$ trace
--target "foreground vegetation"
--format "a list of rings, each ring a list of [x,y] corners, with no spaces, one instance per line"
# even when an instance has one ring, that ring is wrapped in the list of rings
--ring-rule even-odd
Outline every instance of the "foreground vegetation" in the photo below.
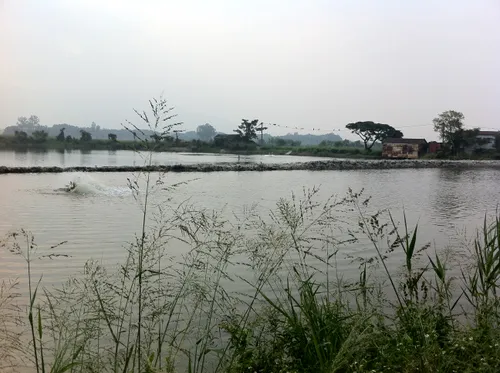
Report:
[[[127,248],[125,260],[116,267],[105,267],[96,261],[89,261],[79,274],[57,289],[46,288],[32,273],[39,259],[49,258],[64,263],[64,247],[38,248],[32,235],[26,231],[12,233],[4,243],[5,248],[26,260],[28,298],[26,316],[15,305],[19,299],[15,285],[1,287],[0,315],[0,368],[20,366],[20,357],[37,372],[321,372],[500,372],[500,303],[498,297],[500,273],[500,218],[484,224],[470,248],[456,261],[443,250],[433,251],[426,242],[420,242],[418,227],[410,228],[403,217],[401,225],[389,211],[374,211],[363,194],[350,191],[343,197],[320,200],[317,189],[305,190],[302,196],[279,200],[269,214],[250,209],[228,220],[222,211],[210,211],[185,203],[172,206],[167,193],[183,185],[169,186],[163,176],[145,172],[130,179],[129,188],[142,207],[142,221],[137,235]],[[360,271],[351,278],[336,269],[347,245],[359,245],[362,256],[349,258]],[[167,103],[159,101],[151,117],[161,118]],[[392,270],[394,258],[403,257],[400,269]],[[145,154],[145,163],[151,162],[151,154]]]

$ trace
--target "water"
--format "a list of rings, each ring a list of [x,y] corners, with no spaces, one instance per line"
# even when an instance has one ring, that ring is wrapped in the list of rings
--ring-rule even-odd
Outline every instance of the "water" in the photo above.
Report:
[[[401,170],[311,171],[243,172],[166,174],[165,183],[170,184],[188,181],[174,191],[165,191],[153,197],[152,201],[172,197],[171,205],[189,200],[200,208],[215,209],[225,208],[226,217],[231,218],[231,213],[241,214],[245,206],[255,205],[265,215],[281,197],[290,197],[291,193],[301,194],[303,188],[320,187],[320,197],[325,199],[332,194],[344,195],[349,187],[356,191],[365,188],[365,196],[372,196],[371,209],[391,209],[400,220],[402,208],[406,211],[410,226],[419,223],[419,239],[422,245],[429,242],[439,251],[446,246],[459,248],[465,232],[471,234],[482,224],[485,214],[492,216],[500,199],[500,171],[495,169],[460,170],[442,169],[407,169]],[[126,256],[125,247],[141,229],[141,211],[127,185],[127,177],[133,176],[122,173],[100,173],[84,174],[68,173],[64,174],[16,174],[0,175],[0,236],[21,228],[32,231],[39,247],[45,248],[65,242],[56,252],[67,254],[68,258],[44,259],[36,263],[36,273],[44,275],[44,285],[59,284],[69,276],[79,272],[88,259],[93,258],[110,265],[118,263]],[[112,155],[102,151],[85,154],[74,152],[62,156],[55,152],[39,153],[27,153],[1,152],[0,165],[20,166],[39,165],[47,166],[94,165],[130,165],[139,160],[132,152],[117,152]],[[166,163],[232,161],[238,160],[236,155],[158,154],[156,160]],[[25,264],[19,256],[0,250],[0,278],[19,277],[23,282]],[[362,244],[346,246],[340,254],[339,270],[346,274],[357,273],[357,266],[344,258],[350,255],[370,254],[371,247]],[[261,162],[271,158],[273,162],[308,159],[300,157],[287,157],[241,156],[242,161]],[[55,190],[64,186],[74,180],[78,187],[70,193]],[[402,257],[400,253],[395,255],[393,265],[400,265]],[[180,253],[187,248],[178,246],[170,248],[175,253]]]
[[[28,167],[33,166],[54,166],[65,167],[88,166],[140,166],[144,164],[144,156],[138,153],[131,151],[120,150],[116,151],[80,151],[76,150],[70,151],[0,151],[0,166],[16,166]],[[153,153],[153,163],[156,165],[193,164],[202,163],[239,162],[243,163],[247,162],[252,163],[272,163],[305,162],[329,158],[277,155],[240,155],[219,153],[215,154],[183,153]]]

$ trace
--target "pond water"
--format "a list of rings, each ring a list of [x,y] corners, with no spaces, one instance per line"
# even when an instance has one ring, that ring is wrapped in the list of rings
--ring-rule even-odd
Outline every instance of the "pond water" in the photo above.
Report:
[[[57,151],[52,150],[48,151],[0,151],[0,166],[18,167],[45,166],[73,167],[78,166],[140,166],[144,164],[144,153],[140,153],[126,150],[110,151],[93,151],[65,150]],[[329,158],[266,154],[268,155],[241,155],[221,153],[208,154],[194,153],[177,153],[159,152],[153,154],[153,163],[159,165],[189,164],[206,163],[216,163],[227,162],[234,163],[238,162],[259,163],[277,163],[300,162],[307,162],[315,160],[324,160]]]
[[[231,172],[151,174],[155,187],[150,199],[151,211],[156,211],[156,205],[174,207],[187,201],[199,209],[220,211],[223,218],[233,221],[244,216],[249,206],[261,216],[267,218],[280,199],[295,196],[300,200],[304,190],[319,188],[316,200],[325,201],[333,195],[340,199],[351,189],[355,192],[362,190],[365,197],[371,196],[367,211],[390,210],[398,222],[402,222],[403,208],[411,228],[418,224],[418,247],[430,243],[431,249],[441,252],[445,249],[452,254],[453,265],[450,269],[450,275],[459,277],[464,243],[482,224],[485,217],[494,217],[500,197],[500,170],[496,168],[468,168],[463,169],[435,168],[431,169],[308,171]],[[127,255],[127,246],[140,234],[142,221],[141,208],[129,187],[129,181],[137,175],[124,173],[95,173],[24,174],[0,174],[0,237],[5,237],[11,232],[25,229],[33,233],[37,248],[32,267],[33,279],[43,276],[42,285],[48,289],[60,285],[72,276],[79,276],[88,260],[93,259],[109,268],[124,262]],[[98,151],[85,153],[76,152],[64,153],[0,152],[0,166],[72,166],[141,165],[143,161],[139,154],[121,151],[112,153]],[[359,241],[340,246],[337,256],[336,271],[343,279],[356,279],[359,275],[359,264],[351,258],[375,256],[375,251],[368,239],[361,237]],[[22,303],[27,301],[26,263],[21,256],[12,253],[0,242],[0,280],[18,279]],[[238,162],[238,155],[158,153],[153,161],[165,164],[187,163]],[[240,162],[268,162],[272,163],[315,160],[319,158],[281,156],[240,156]],[[337,214],[343,228],[357,229],[359,213],[339,208]],[[400,249],[391,254],[387,263],[391,271],[400,271],[404,260],[404,255]],[[228,292],[249,293],[249,286],[242,281],[224,284]],[[169,254],[178,257],[190,249],[185,245],[177,243],[167,247]],[[70,193],[61,190],[72,180],[77,187]],[[64,255],[60,257],[44,257],[48,252]],[[325,230],[338,227],[324,226]],[[382,219],[389,220],[386,213]],[[176,184],[175,188],[164,188]]]
[[[429,242],[439,250],[450,245],[458,248],[466,232],[470,235],[481,225],[485,215],[493,216],[500,197],[500,171],[493,169],[469,169],[462,170],[440,169],[325,171],[232,172],[201,174],[192,173],[163,175],[166,185],[189,181],[172,191],[166,191],[158,198],[171,197],[171,205],[187,200],[202,208],[219,210],[224,207],[224,213],[230,220],[233,213],[241,213],[244,208],[253,205],[265,216],[280,198],[289,197],[294,193],[301,196],[303,188],[320,187],[319,200],[334,195],[344,196],[349,187],[356,191],[364,189],[364,195],[372,197],[370,205],[373,210],[390,209],[400,221],[404,207],[410,226],[419,225],[419,240],[422,245]],[[125,245],[134,239],[134,234],[140,232],[141,210],[127,187],[127,178],[133,176],[120,173],[98,173],[86,174],[64,173],[60,174],[16,174],[0,175],[0,236],[21,228],[31,231],[40,247],[49,247],[65,240],[60,250],[71,257],[59,260],[43,260],[36,264],[37,272],[44,274],[44,284],[57,284],[81,270],[85,261],[91,258],[112,264],[122,261],[125,256]],[[131,165],[137,155],[125,152],[109,155],[105,152],[60,155],[50,151],[41,158],[38,153],[1,152],[0,165],[107,165],[112,164]],[[211,155],[157,154],[157,160],[163,162],[209,162],[238,160],[236,155]],[[18,257],[0,249],[0,278],[15,277],[24,278],[24,262]],[[344,247],[340,253],[339,270],[347,274],[358,271],[357,266],[344,257],[373,250],[369,245],[359,243]],[[77,193],[54,192],[72,180],[78,183]],[[248,156],[243,158],[251,162],[259,162],[272,157],[275,163],[291,157]],[[394,266],[401,263],[402,253],[395,253]],[[173,247],[173,251],[181,252],[187,248]],[[352,217],[353,225],[357,223],[356,217]]]

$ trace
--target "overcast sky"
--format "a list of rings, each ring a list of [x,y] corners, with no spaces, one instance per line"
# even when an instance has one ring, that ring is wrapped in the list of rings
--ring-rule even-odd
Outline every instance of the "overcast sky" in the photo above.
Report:
[[[146,108],[148,99],[164,93],[188,131],[207,121],[221,131],[231,132],[243,118],[306,128],[304,134],[318,127],[327,132],[338,128],[342,137],[352,138],[344,128],[348,122],[367,120],[387,123],[401,129],[407,137],[437,138],[430,124],[438,113],[451,109],[464,112],[467,127],[500,128],[500,0],[249,0],[0,0],[0,128],[15,124],[18,116],[39,115],[42,124],[67,123],[88,127],[93,121],[105,128],[119,128],[124,119],[134,119],[133,108]],[[272,134],[287,133],[286,129],[273,128]]]

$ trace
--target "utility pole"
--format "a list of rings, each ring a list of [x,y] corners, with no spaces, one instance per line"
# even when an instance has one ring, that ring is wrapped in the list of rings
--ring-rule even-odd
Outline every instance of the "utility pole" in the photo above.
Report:
[[[177,134],[184,132],[184,130],[175,130],[171,131],[174,132],[176,137],[176,144],[180,143],[179,142],[179,137],[178,137],[179,135]]]
[[[260,128],[257,128],[256,130],[261,132],[261,136],[260,145],[263,145],[264,141],[263,143],[263,134],[264,130],[267,130],[268,128],[269,127],[264,127],[264,123],[262,121],[260,124]]]

